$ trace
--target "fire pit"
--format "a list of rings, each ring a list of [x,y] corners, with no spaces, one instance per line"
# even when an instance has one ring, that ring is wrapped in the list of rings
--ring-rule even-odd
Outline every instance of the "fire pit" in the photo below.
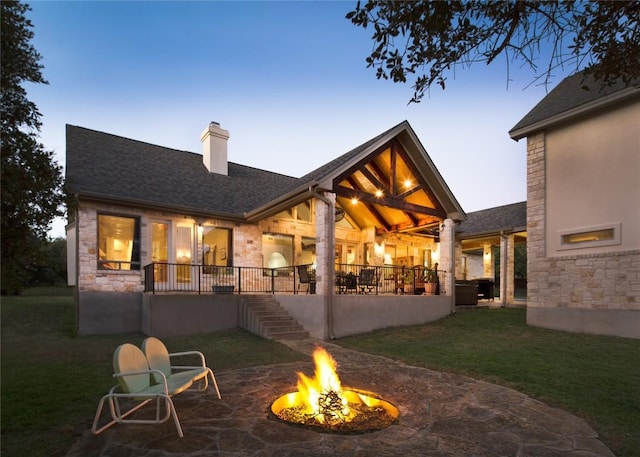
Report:
[[[390,403],[377,397],[373,393],[350,389],[342,389],[336,370],[337,363],[325,349],[317,347],[314,352],[315,373],[313,378],[307,377],[304,373],[298,372],[297,392],[292,392],[281,396],[272,403],[271,410],[276,417],[288,423],[310,427],[320,431],[344,433],[363,433],[382,429],[396,421],[399,415],[397,408]]]

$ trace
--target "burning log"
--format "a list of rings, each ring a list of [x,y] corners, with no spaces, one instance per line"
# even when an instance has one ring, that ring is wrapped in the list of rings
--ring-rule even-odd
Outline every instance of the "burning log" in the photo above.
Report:
[[[385,401],[362,391],[350,390],[343,390],[336,371],[337,362],[322,348],[318,347],[314,352],[315,371],[313,379],[308,377],[302,373],[298,372],[298,391],[283,395],[274,402],[271,407],[272,412],[280,419],[286,422],[315,428],[324,431],[330,431],[344,433],[361,433],[376,430],[387,427],[397,420],[399,414],[397,408]]]

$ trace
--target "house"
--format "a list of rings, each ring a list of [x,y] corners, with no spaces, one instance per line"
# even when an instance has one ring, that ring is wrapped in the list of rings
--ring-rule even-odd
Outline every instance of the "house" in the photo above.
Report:
[[[492,294],[496,299],[491,299],[491,305],[505,306],[522,303],[526,296],[526,201],[467,213],[467,219],[456,226],[456,278],[459,282],[485,280],[492,282],[495,289]]]
[[[580,73],[565,79],[508,132],[513,140],[527,139],[527,322],[531,325],[569,331],[640,338],[640,80],[603,87],[590,77]]]
[[[298,178],[228,162],[229,132],[213,121],[201,134],[202,154],[171,149],[76,126],[67,125],[66,182],[73,201],[69,206],[68,244],[70,252],[69,283],[76,287],[77,327],[82,334],[140,331],[158,336],[211,331],[245,325],[248,295],[269,294],[314,336],[327,339],[387,326],[416,324],[440,318],[454,311],[455,226],[467,217],[406,120],[304,176]],[[438,296],[420,296],[423,273],[437,263],[440,288]],[[300,266],[314,274],[314,284],[301,284]],[[211,293],[224,290],[236,292],[230,296]],[[365,282],[364,269],[374,278]]]

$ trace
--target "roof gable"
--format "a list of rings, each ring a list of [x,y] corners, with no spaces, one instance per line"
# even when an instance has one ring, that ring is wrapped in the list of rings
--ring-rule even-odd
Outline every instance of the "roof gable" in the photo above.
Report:
[[[320,188],[340,193],[339,184],[359,169],[366,173],[367,166],[378,159],[393,145],[402,152],[404,164],[411,169],[411,174],[420,180],[423,190],[431,201],[433,209],[437,209],[438,216],[445,217],[451,217],[456,220],[462,220],[466,217],[464,212],[409,124],[406,120],[366,142],[319,168],[302,177],[300,181],[316,182]],[[398,192],[386,192],[393,194],[397,196]],[[353,188],[358,186],[349,185]],[[432,214],[431,210],[426,213]]]

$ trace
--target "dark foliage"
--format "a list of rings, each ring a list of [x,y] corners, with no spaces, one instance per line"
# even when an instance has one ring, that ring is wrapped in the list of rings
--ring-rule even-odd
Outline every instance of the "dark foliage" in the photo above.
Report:
[[[512,62],[530,67],[534,73],[534,82],[549,83],[555,69],[566,65],[593,75],[607,85],[621,79],[628,82],[640,75],[640,2],[631,0],[586,2],[569,0],[559,1],[445,1],[428,0],[405,2],[382,0],[369,0],[363,5],[359,0],[355,9],[345,16],[357,26],[373,28],[374,49],[366,60],[368,67],[375,68],[377,77],[404,83],[410,78],[414,79],[414,95],[410,102],[419,102],[434,83],[444,89],[447,75],[457,67],[465,67],[478,62],[489,64],[503,55],[508,68]]]
[[[23,83],[47,84],[42,74],[41,57],[29,42],[33,38],[32,23],[24,16],[29,9],[28,5],[13,1],[1,1],[1,47],[2,51],[0,87],[0,100],[1,114],[0,129],[2,204],[0,217],[1,225],[2,293],[18,293],[27,283],[40,259],[46,239],[46,233],[54,217],[62,215],[63,194],[62,185],[62,168],[54,161],[53,152],[46,150],[38,141],[38,133],[41,126],[40,115],[35,104],[28,100]]]

